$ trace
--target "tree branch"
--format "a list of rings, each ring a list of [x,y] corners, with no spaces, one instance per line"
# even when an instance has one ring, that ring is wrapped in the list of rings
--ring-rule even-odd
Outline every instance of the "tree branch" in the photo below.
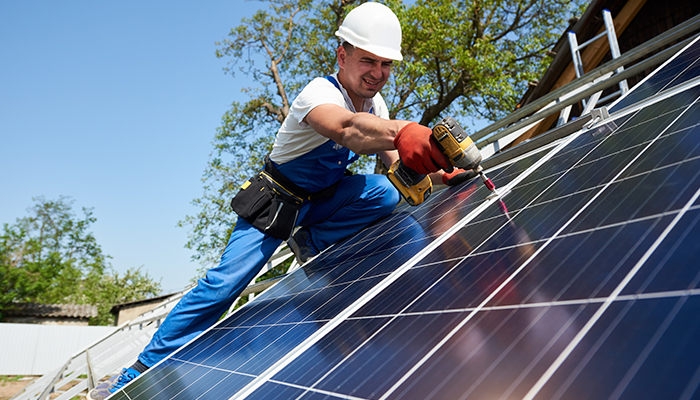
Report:
[[[434,104],[427,108],[423,113],[421,117],[420,123],[426,126],[443,111],[449,107],[452,103],[452,102],[465,93],[467,87],[467,83],[469,79],[469,75],[467,71],[462,71],[454,86],[440,99]]]
[[[282,108],[277,110],[277,119],[281,124],[289,113],[289,109],[290,107],[288,98],[282,82],[282,80],[278,70],[276,61],[271,59],[271,66],[270,68],[273,75],[273,78],[276,84],[278,94],[282,100]]]

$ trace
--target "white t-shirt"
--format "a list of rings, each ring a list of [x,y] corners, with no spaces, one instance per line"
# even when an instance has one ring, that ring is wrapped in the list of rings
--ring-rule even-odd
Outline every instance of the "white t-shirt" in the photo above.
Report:
[[[336,104],[353,112],[357,112],[345,90],[339,81],[340,91],[328,79],[320,77],[314,79],[304,88],[291,105],[289,114],[278,132],[270,157],[274,162],[281,164],[292,160],[318,147],[330,139],[317,133],[303,120],[310,111],[321,104]],[[388,109],[381,95],[377,93],[373,98],[365,101],[362,112],[370,112],[384,119],[389,119]],[[337,73],[332,76],[337,80]]]

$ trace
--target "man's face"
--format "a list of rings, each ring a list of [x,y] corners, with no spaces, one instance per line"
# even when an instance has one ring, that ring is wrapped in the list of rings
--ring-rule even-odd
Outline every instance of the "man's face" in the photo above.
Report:
[[[352,99],[356,100],[373,98],[376,93],[380,91],[387,81],[389,77],[392,63],[392,60],[380,57],[359,48],[351,48],[347,52],[345,47],[341,46],[338,51],[338,62],[343,74],[343,85]]]

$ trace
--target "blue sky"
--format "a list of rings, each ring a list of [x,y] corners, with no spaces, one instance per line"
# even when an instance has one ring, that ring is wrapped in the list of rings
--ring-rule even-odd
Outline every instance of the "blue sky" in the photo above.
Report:
[[[189,202],[202,194],[201,178],[212,148],[211,141],[223,115],[233,100],[243,100],[240,90],[246,84],[243,77],[234,78],[222,72],[227,60],[215,58],[216,44],[244,17],[250,16],[263,3],[237,0],[193,1],[0,1],[0,166],[1,174],[0,223],[11,223],[26,215],[35,195],[57,200],[61,194],[75,199],[74,210],[91,206],[97,219],[92,230],[104,252],[112,257],[111,264],[118,272],[140,266],[162,284],[165,293],[184,288],[200,266],[189,259],[193,253],[183,247],[187,240],[187,229],[175,227],[178,221],[197,211]]]

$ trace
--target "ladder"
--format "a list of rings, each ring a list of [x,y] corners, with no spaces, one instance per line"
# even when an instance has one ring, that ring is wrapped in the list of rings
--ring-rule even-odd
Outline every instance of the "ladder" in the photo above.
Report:
[[[617,59],[621,56],[613,21],[610,11],[606,9],[602,11],[605,27],[604,31],[584,43],[579,44],[575,32],[568,32],[568,38],[576,76],[578,78],[584,75],[583,62],[581,56],[581,50],[597,40],[607,36],[611,53],[613,59]],[[587,114],[595,107],[598,102],[604,102],[616,96],[625,94],[629,89],[626,79],[618,83],[619,90],[601,99],[600,98],[602,91],[594,94],[586,100],[582,100],[584,110],[581,115]],[[571,105],[561,111],[557,126],[562,125],[567,122],[570,115]],[[622,67],[615,69],[615,73],[620,73],[625,69]],[[612,72],[599,79],[603,80],[612,76]],[[592,81],[591,85],[596,83]]]

